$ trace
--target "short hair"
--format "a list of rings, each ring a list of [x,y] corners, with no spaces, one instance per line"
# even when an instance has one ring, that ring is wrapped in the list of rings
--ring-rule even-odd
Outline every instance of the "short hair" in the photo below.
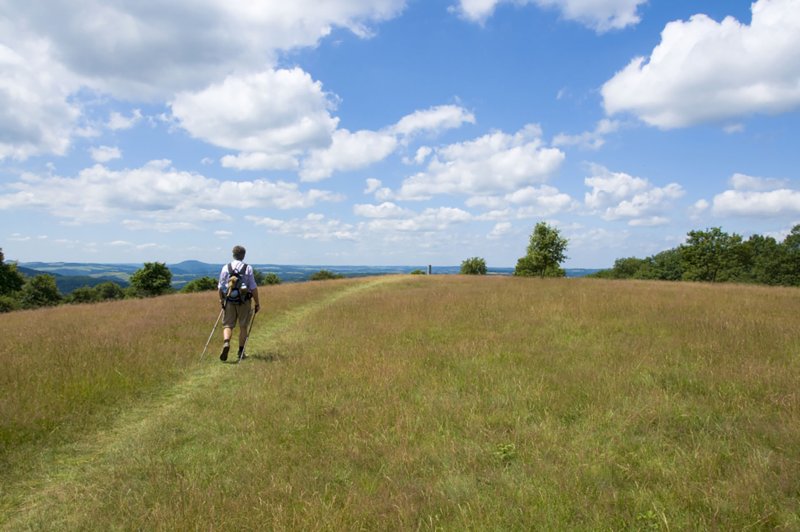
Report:
[[[232,249],[233,258],[237,260],[243,260],[245,256],[246,252],[246,249],[242,246],[237,245]]]

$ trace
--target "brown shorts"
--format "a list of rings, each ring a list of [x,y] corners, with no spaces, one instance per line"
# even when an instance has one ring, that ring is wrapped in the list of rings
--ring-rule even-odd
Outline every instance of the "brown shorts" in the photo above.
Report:
[[[246,303],[236,304],[238,303],[228,302],[225,307],[223,318],[223,328],[234,328],[237,322],[243,328],[247,328],[251,312],[251,302],[247,301]]]

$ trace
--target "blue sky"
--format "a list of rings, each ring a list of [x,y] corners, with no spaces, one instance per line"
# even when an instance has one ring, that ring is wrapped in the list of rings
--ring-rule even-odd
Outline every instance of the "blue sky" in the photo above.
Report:
[[[484,257],[489,266],[512,266],[523,255],[534,224],[546,220],[569,239],[567,267],[608,267],[619,257],[647,256],[680,244],[689,230],[718,226],[746,237],[754,232],[782,239],[800,219],[800,112],[800,0],[327,0],[272,1],[176,0],[172,2],[95,0],[34,2],[0,0],[0,244],[7,259],[23,261],[129,262],[198,260],[223,263],[236,243],[247,246],[249,262],[293,264],[454,265],[471,256]]]

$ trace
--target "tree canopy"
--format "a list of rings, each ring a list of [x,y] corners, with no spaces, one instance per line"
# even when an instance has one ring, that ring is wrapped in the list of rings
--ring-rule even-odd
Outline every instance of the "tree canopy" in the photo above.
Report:
[[[567,248],[568,240],[562,237],[558,229],[551,226],[544,222],[538,222],[534,228],[531,235],[526,255],[518,260],[515,270],[514,275],[521,276],[560,277],[565,276],[565,272],[559,265],[567,258],[565,254]]]
[[[485,275],[487,272],[487,268],[486,263],[484,259],[480,257],[473,257],[466,259],[461,263],[460,272],[461,274],[474,275]]]
[[[167,267],[165,263],[154,262],[152,263],[146,262],[143,267],[132,274],[130,278],[131,287],[137,295],[145,296],[145,297],[161,295],[172,291],[171,283],[172,277],[172,273]]]

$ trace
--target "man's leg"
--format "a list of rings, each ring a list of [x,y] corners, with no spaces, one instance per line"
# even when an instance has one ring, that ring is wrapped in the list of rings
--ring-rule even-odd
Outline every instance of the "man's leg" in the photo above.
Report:
[[[237,305],[233,304],[229,304],[225,306],[223,322],[223,347],[220,356],[220,360],[225,361],[227,360],[229,349],[230,351],[230,342],[232,335],[232,330],[235,326],[237,317]]]

